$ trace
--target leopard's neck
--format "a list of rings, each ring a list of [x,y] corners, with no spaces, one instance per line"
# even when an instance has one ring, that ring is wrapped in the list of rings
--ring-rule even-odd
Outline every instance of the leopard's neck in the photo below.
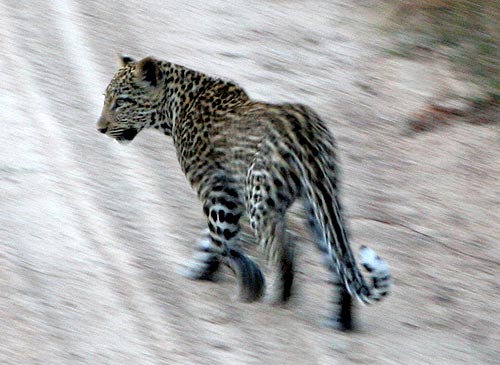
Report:
[[[167,134],[170,134],[176,123],[185,119],[204,90],[216,80],[204,74],[179,65],[166,62],[162,62],[160,66],[163,83],[163,95],[162,102],[160,106],[163,120],[160,124],[161,129]]]

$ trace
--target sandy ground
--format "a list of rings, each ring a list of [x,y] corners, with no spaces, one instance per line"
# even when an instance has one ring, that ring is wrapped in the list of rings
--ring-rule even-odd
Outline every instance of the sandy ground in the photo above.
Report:
[[[434,60],[415,61],[391,59],[384,50],[386,43],[375,1],[154,1],[55,1],[39,2],[2,0],[0,10],[0,126],[0,364],[494,364],[500,359],[499,239],[500,225],[500,127],[498,123],[472,124],[460,119],[427,133],[410,133],[406,121],[430,98],[455,80]],[[368,244],[389,261],[395,280],[394,294],[378,306],[358,308],[359,332],[342,334],[320,326],[328,311],[331,292],[318,254],[305,239],[300,251],[296,295],[284,309],[264,303],[242,304],[235,300],[235,280],[226,272],[217,283],[192,282],[179,275],[203,226],[202,209],[179,171],[170,140],[153,132],[143,132],[131,146],[120,146],[94,131],[105,87],[115,69],[115,53],[121,50],[137,56],[154,55],[237,81],[254,97],[271,101],[297,101],[311,105],[328,121],[338,140],[343,166],[343,196],[355,245]]]

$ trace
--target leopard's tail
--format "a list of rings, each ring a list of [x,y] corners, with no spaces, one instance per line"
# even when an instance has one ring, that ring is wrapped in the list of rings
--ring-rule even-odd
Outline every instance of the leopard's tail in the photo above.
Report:
[[[386,262],[375,253],[375,251],[365,246],[361,247],[360,251],[361,265],[371,274],[371,282],[367,283],[358,267],[349,242],[348,232],[345,225],[341,207],[338,197],[336,176],[337,165],[335,159],[335,149],[333,137],[321,120],[317,117],[311,124],[306,132],[300,152],[294,155],[295,165],[301,177],[305,195],[311,206],[314,217],[317,221],[322,232],[327,251],[338,271],[338,275],[350,294],[364,303],[370,303],[378,301],[389,293],[392,282],[389,268]]]

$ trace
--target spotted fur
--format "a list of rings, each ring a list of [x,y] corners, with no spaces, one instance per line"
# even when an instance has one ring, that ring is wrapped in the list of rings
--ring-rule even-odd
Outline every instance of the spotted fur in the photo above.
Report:
[[[222,263],[230,267],[238,276],[243,300],[258,300],[264,292],[264,278],[258,266],[238,247],[239,219],[244,215],[248,216],[256,238],[270,259],[279,267],[280,299],[285,301],[290,297],[294,274],[294,247],[286,229],[286,211],[297,199],[306,203],[309,222],[316,244],[326,257],[326,263],[338,292],[337,306],[330,322],[339,329],[352,329],[352,296],[367,304],[388,294],[391,281],[389,270],[385,262],[368,248],[361,248],[362,265],[371,273],[371,283],[367,283],[358,268],[350,246],[338,195],[336,171],[336,156],[333,136],[318,115],[308,107],[297,104],[270,104],[252,100],[238,85],[174,64],[149,57],[137,62],[127,57],[122,59],[122,65],[106,89],[103,111],[97,129],[120,142],[131,141],[143,128],[155,128],[172,137],[181,168],[202,202],[209,230],[208,238],[199,245],[198,254],[189,272],[190,276],[197,279],[211,279]]]

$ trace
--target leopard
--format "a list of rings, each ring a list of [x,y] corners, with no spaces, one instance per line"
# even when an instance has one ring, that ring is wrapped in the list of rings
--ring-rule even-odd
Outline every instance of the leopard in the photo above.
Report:
[[[313,109],[300,103],[284,103],[276,104],[255,100],[238,84],[175,63],[149,56],[139,60],[128,56],[119,56],[119,67],[106,88],[101,115],[97,123],[97,130],[123,144],[131,142],[142,130],[152,128],[172,139],[180,167],[201,203],[207,226],[208,234],[195,249],[195,254],[187,271],[187,276],[196,280],[212,280],[221,267],[228,267],[237,278],[239,298],[247,303],[263,299],[266,287],[266,279],[260,266],[246,252],[240,241],[242,217],[249,222],[255,241],[267,260],[276,269],[275,298],[280,303],[287,303],[292,293],[296,264],[296,244],[287,227],[287,211],[296,201],[302,203],[307,217],[305,223],[311,233],[315,244],[322,254],[336,294],[326,324],[343,331],[355,329],[353,310],[356,301],[367,304],[378,302],[390,292],[392,279],[388,264],[372,249],[362,245],[359,251],[361,265],[359,266],[352,250],[343,207],[339,195],[339,164],[336,142],[327,125]],[[370,274],[370,280],[366,279],[361,271],[361,266]]]

